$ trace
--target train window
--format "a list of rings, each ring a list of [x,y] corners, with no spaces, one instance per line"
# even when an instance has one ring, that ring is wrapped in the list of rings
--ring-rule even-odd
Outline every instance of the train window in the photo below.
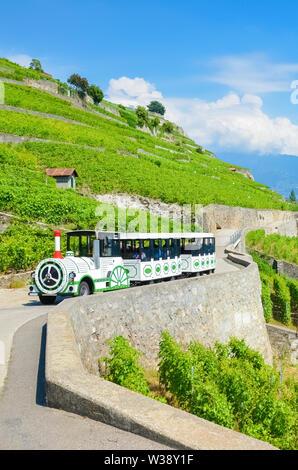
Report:
[[[181,253],[181,241],[178,239],[173,239],[174,247],[174,256],[175,256],[179,257]]]
[[[160,260],[158,259],[162,258],[162,251],[161,240],[156,239],[154,240],[153,241],[153,254],[154,260]]]
[[[213,238],[204,238],[204,243],[203,247],[204,251],[204,254],[213,254],[215,249],[215,239]]]
[[[123,259],[130,259],[132,256],[132,241],[130,240],[124,240],[126,241],[121,241],[120,244],[121,251],[121,255]]]
[[[80,256],[80,250],[79,252],[80,242],[80,237],[76,236],[68,236],[67,243],[67,251],[72,251],[74,254],[74,256]]]
[[[153,248],[152,241],[153,240],[143,240],[143,249],[145,256],[145,261],[150,260],[153,258],[153,253],[152,246]]]
[[[70,235],[69,237],[68,235],[67,246],[67,250],[69,251],[73,251],[74,255],[74,256],[87,257],[92,257],[93,255],[93,242],[95,239],[95,235]]]
[[[198,256],[199,254],[203,254],[203,249],[202,247],[203,243],[203,239],[199,238],[193,238],[191,239],[182,239],[181,248],[181,253],[186,254],[190,254],[193,256]]]
[[[146,261],[151,259],[151,254],[152,248],[151,250],[150,240],[130,240],[121,242],[121,254],[124,259],[139,259],[142,261]]]
[[[161,240],[161,247],[162,255],[162,259],[167,259],[168,255],[168,240]]]
[[[176,258],[174,257],[176,256],[180,256],[176,253],[178,253],[177,244],[177,240],[175,239],[169,239],[168,242],[168,256],[172,259]]]

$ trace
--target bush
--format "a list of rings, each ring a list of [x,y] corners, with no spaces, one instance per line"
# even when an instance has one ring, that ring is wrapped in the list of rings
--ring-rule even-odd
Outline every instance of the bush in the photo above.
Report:
[[[172,123],[168,121],[164,122],[166,123],[163,123],[162,127],[161,127],[164,132],[171,133],[174,131],[174,127],[173,123]]]
[[[286,283],[289,289],[291,298],[291,307],[292,311],[298,312],[298,281],[293,279],[285,278]]]
[[[139,106],[138,106],[136,110],[136,114],[138,121],[138,126],[143,127],[148,124],[149,120],[149,116],[148,112],[145,107]]]
[[[291,299],[290,292],[285,280],[280,276],[276,275],[274,278],[274,283],[273,285],[277,304],[279,312],[280,321],[286,325],[290,323],[291,317]]]
[[[92,85],[88,87],[87,92],[93,99],[95,104],[97,104],[103,100],[104,95],[102,91],[98,86]]]
[[[20,271],[24,270],[35,269],[37,265],[42,259],[53,256],[54,248],[54,240],[52,230],[43,230],[43,229],[18,222],[8,227],[0,236],[0,272],[5,272],[9,270]],[[64,253],[66,246],[65,237],[61,237],[62,250]]]
[[[262,294],[261,296],[264,313],[264,316],[267,323],[269,323],[272,318],[273,314],[273,307],[271,297],[270,278],[264,274],[262,272],[261,274],[262,290]]]
[[[185,351],[171,337],[168,332],[164,332],[161,339],[159,357],[160,380],[167,390],[171,392],[181,408],[203,418],[247,434],[256,438],[270,442],[274,446],[284,449],[295,449],[297,445],[296,438],[296,425],[295,396],[296,392],[292,382],[281,386],[278,375],[272,367],[266,365],[261,355],[247,346],[243,340],[233,338],[226,344],[216,343],[215,348],[211,350],[196,342],[192,342]]]
[[[109,340],[111,358],[104,357],[99,360],[104,361],[110,372],[106,376],[107,379],[117,384],[142,394],[147,395],[150,393],[148,385],[145,379],[143,370],[138,363],[138,360],[141,355],[138,351],[131,347],[126,339],[121,336],[115,336],[113,340]]]

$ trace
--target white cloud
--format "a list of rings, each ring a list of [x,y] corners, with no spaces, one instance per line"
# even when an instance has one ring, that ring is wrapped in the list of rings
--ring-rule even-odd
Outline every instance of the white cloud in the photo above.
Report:
[[[135,77],[137,78],[131,79],[126,77],[122,77],[118,79],[111,79],[109,83],[109,87],[105,94],[106,94],[111,102],[122,104],[125,106],[135,106],[140,105],[145,106],[153,100],[162,100],[162,94],[156,90],[154,85],[146,81],[142,78]]]
[[[286,63],[284,64],[274,63],[268,59],[266,55],[260,53],[250,54],[238,56],[226,56],[213,59],[210,63],[211,67],[216,69],[216,71],[204,79],[209,81],[225,85],[241,93],[261,93],[282,92],[289,91],[291,82],[295,78],[297,78],[298,70],[298,63]]]
[[[10,56],[8,58],[9,61],[19,64],[21,66],[26,67],[28,68],[32,60],[33,59],[29,56],[25,54],[16,54],[18,55]]]
[[[125,105],[141,105],[146,106],[153,99],[160,101],[166,106],[166,118],[182,126],[189,136],[193,138],[198,144],[211,149],[230,150],[242,152],[272,153],[294,155],[298,156],[298,126],[293,124],[288,118],[284,117],[271,118],[263,112],[263,101],[259,96],[252,94],[246,94],[230,93],[213,102],[209,102],[196,98],[164,98],[161,92],[157,91],[153,85],[141,78],[131,78],[123,77],[118,80],[112,79],[107,93],[110,100]]]

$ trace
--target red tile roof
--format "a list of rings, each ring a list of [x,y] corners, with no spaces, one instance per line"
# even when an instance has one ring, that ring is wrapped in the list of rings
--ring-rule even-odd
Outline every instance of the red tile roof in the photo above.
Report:
[[[60,176],[69,176],[71,175],[78,176],[77,172],[76,172],[75,168],[47,168],[46,170],[46,174],[49,176],[57,177]]]

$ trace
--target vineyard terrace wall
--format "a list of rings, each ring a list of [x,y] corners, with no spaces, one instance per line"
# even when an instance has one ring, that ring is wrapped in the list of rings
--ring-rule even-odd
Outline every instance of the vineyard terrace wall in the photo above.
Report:
[[[261,285],[257,265],[250,260],[248,266],[237,271],[223,274],[178,280],[143,286],[64,301],[63,306],[69,315],[82,361],[86,369],[93,374],[98,374],[98,357],[106,356],[109,352],[107,341],[117,335],[121,335],[128,339],[131,345],[143,354],[142,365],[150,368],[157,365],[159,345],[162,332],[166,330],[179,342],[185,346],[193,339],[210,348],[218,341],[225,343],[232,337],[243,338],[250,347],[260,352],[267,363],[272,364],[272,354],[261,302]]]
[[[221,205],[212,204],[203,208],[202,212],[203,224],[205,231],[215,232],[219,229],[232,229],[249,228],[251,231],[261,227],[263,230],[266,226],[266,233],[279,233],[280,235],[295,236],[297,235],[298,212],[285,211],[270,209],[254,209],[239,207],[232,207]]]

